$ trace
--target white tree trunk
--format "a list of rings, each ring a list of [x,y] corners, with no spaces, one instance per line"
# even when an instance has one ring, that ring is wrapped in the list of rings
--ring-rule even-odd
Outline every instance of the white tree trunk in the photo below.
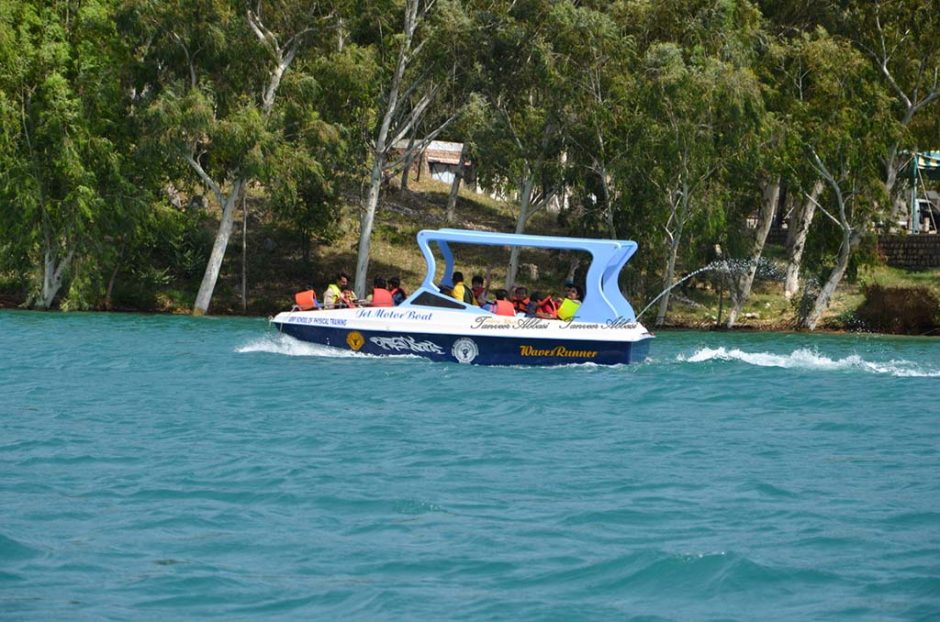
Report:
[[[522,184],[522,190],[520,198],[520,210],[515,229],[515,233],[520,234],[524,232],[532,193],[534,185],[534,181],[531,174],[525,177]],[[510,254],[510,260],[507,272],[506,288],[510,290],[514,286],[518,270],[519,256],[520,250],[518,246],[512,246]]]
[[[61,287],[65,271],[68,267],[74,255],[74,251],[70,251],[65,258],[58,260],[57,254],[52,247],[52,243],[47,240],[44,252],[44,261],[43,282],[39,302],[39,307],[47,310],[51,307],[53,302]]]
[[[743,306],[750,296],[759,261],[761,257],[773,220],[780,195],[781,181],[779,177],[770,182],[764,184],[762,198],[754,244],[747,269],[747,272],[740,276],[736,285],[732,290],[732,303],[727,322],[727,328],[733,328],[742,310]]]
[[[245,180],[237,180],[234,185],[229,195],[225,198],[221,221],[203,279],[199,288],[194,306],[193,315],[200,316],[207,313],[210,305],[213,292],[216,285],[228,243],[233,228],[234,214],[237,202]]]
[[[675,275],[675,267],[679,243],[679,236],[677,235],[670,244],[669,252],[663,284],[665,292],[660,300],[657,315],[655,321],[655,326],[661,326],[664,322],[665,316],[667,312],[670,295],[670,292]]]
[[[815,329],[823,313],[827,308],[836,289],[843,277],[848,265],[852,250],[857,246],[860,237],[848,231],[843,231],[843,238],[836,264],[818,295],[811,310],[801,321],[801,327],[811,331]]]
[[[794,221],[790,223],[791,232],[789,238],[786,274],[784,288],[785,299],[789,300],[799,291],[800,271],[803,252],[805,248],[806,241],[816,209],[816,203],[823,189],[824,183],[817,179],[809,196],[805,200],[802,208]]]
[[[366,294],[366,288],[371,242],[371,236],[376,212],[381,192],[382,172],[384,165],[384,150],[380,153],[376,151],[370,178],[369,192],[367,196],[366,204],[361,212],[360,223],[360,231],[355,280],[355,289],[357,297],[364,298]]]

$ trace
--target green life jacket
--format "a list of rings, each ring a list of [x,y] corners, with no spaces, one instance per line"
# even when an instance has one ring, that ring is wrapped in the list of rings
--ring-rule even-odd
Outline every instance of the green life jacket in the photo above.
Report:
[[[572,320],[581,304],[580,302],[567,298],[565,298],[558,309],[557,315],[558,319],[566,321]]]

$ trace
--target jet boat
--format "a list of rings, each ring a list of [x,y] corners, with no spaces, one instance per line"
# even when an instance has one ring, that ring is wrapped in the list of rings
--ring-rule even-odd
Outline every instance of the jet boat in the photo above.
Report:
[[[652,334],[638,322],[633,308],[621,293],[618,283],[619,273],[637,249],[637,244],[632,241],[496,233],[453,229],[421,230],[417,236],[418,246],[427,263],[427,273],[418,289],[397,307],[369,307],[281,312],[270,321],[282,333],[303,341],[373,355],[415,355],[437,361],[484,365],[549,365],[591,363],[608,365],[641,362],[647,355]],[[501,316],[450,297],[441,289],[451,286],[455,263],[450,244],[557,249],[587,252],[592,258],[586,274],[584,299],[572,320]],[[431,244],[436,246],[444,261],[443,275],[438,286],[434,281],[437,265]]]

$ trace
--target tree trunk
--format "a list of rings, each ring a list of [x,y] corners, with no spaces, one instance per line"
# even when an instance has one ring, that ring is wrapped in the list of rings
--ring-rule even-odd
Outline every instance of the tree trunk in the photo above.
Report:
[[[801,321],[800,326],[808,330],[814,330],[827,307],[837,287],[841,281],[847,268],[852,251],[860,240],[860,236],[848,230],[843,230],[843,240],[836,263],[825,284],[817,296],[812,309]]]
[[[663,285],[665,292],[660,300],[657,315],[655,321],[655,326],[662,326],[665,316],[667,312],[671,289],[675,274],[675,267],[679,244],[679,236],[677,235],[670,244],[669,253]]]
[[[73,251],[69,252],[63,260],[57,262],[57,252],[51,247],[52,243],[47,241],[44,253],[44,265],[42,289],[39,302],[40,308],[47,310],[51,307],[53,302],[61,287],[65,271],[69,265],[74,255]]]
[[[727,328],[733,328],[742,310],[743,306],[750,296],[759,261],[773,221],[775,210],[780,198],[781,181],[779,177],[764,185],[757,229],[755,233],[755,240],[746,273],[740,276],[735,286],[731,291],[732,301],[727,323]]]
[[[403,192],[408,190],[409,179],[415,156],[414,149],[416,128],[412,132],[409,141],[403,165],[403,169],[401,179],[400,188]],[[419,165],[419,169],[418,182],[420,179],[420,162]]]
[[[370,180],[369,191],[365,206],[361,213],[360,224],[360,233],[354,286],[357,297],[364,298],[366,293],[366,282],[368,270],[372,231],[376,212],[381,192],[382,172],[384,165],[384,146],[382,151],[376,150]]]
[[[789,237],[786,275],[784,289],[785,299],[790,300],[799,290],[799,276],[802,257],[810,227],[815,214],[817,200],[822,192],[824,185],[821,180],[816,180],[810,195],[806,198],[795,222],[790,223],[792,231]]]
[[[613,240],[617,239],[617,234],[614,221],[614,211],[612,203],[613,198],[611,188],[611,177],[607,174],[605,166],[601,165],[598,170],[601,181],[602,198],[605,208],[605,218],[609,235]]]
[[[248,217],[247,202],[247,197],[243,194],[242,201],[242,252],[242,278],[241,282],[242,304],[242,309],[243,313],[247,313],[247,221]]]
[[[457,170],[452,182],[445,212],[445,219],[447,224],[453,224],[456,219],[455,209],[460,186],[462,182],[465,172],[465,162],[466,144],[464,144],[461,151]]]
[[[524,232],[532,192],[534,185],[534,180],[531,173],[524,178],[522,186],[522,194],[520,198],[520,209],[515,230],[516,235]],[[510,290],[514,286],[518,268],[520,248],[514,245],[511,249],[509,266],[507,271],[506,288]]]
[[[222,218],[204,276],[199,289],[194,306],[193,315],[200,316],[207,313],[222,264],[227,246],[233,227],[235,208],[245,180],[237,180],[234,185],[223,206]]]

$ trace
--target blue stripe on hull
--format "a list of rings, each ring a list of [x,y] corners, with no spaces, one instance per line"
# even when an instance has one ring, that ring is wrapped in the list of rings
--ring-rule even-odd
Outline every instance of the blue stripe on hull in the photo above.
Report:
[[[274,323],[280,331],[299,340],[374,355],[418,355],[432,360],[487,365],[556,365],[588,362],[607,365],[642,362],[648,354],[650,338],[635,342],[581,341],[539,338],[497,337],[481,335],[460,336],[437,334],[407,333],[394,333],[305,325]]]

